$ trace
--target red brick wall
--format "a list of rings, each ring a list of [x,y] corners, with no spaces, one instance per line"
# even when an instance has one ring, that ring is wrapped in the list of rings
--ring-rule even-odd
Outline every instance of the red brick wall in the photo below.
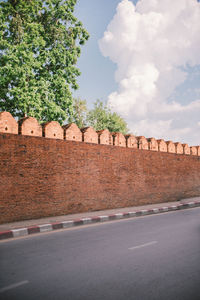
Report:
[[[19,134],[18,133],[18,125],[16,121],[9,112],[7,112],[3,111],[5,112],[0,112],[0,132],[7,133]]]
[[[19,129],[19,133],[23,135],[38,136],[42,136],[42,128],[41,126],[35,118],[31,117],[26,117],[18,121]]]
[[[48,122],[44,124],[43,125],[43,136],[47,138],[62,139],[64,139],[64,133],[63,129],[57,121],[51,121],[49,122]]]
[[[166,201],[172,201],[191,196],[200,196],[200,157],[150,151],[105,145],[90,144],[63,140],[42,138],[0,133],[0,184],[1,188],[0,197],[0,223],[47,216],[113,208]]]

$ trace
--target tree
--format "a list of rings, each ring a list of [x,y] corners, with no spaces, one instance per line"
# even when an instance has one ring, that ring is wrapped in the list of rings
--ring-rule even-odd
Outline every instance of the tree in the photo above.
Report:
[[[75,5],[78,0],[6,0],[0,2],[0,110],[10,111],[13,116],[23,117],[27,115],[35,117],[40,121],[58,120],[61,123],[72,114],[72,98],[71,89],[78,89],[76,77],[80,75],[79,69],[75,66],[81,51],[80,46],[84,44],[89,37],[88,32],[83,27],[82,23],[75,18],[73,14]]]
[[[79,98],[74,98],[73,101],[73,111],[72,115],[69,120],[69,121],[74,123],[80,128],[82,128],[86,126],[87,124],[87,112],[88,114],[86,100],[83,100]]]
[[[87,118],[88,122],[88,124],[94,128],[96,130],[101,130],[106,128],[111,132],[122,132],[123,134],[127,134],[128,130],[126,122],[116,113],[112,113],[110,109],[109,109],[107,105],[103,104],[103,102],[99,100],[97,100],[94,104],[94,108],[88,112]]]

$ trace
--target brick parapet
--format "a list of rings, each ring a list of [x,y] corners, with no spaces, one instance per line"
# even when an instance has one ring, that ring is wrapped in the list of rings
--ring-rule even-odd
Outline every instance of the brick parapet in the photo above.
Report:
[[[98,131],[97,130],[98,138],[98,143],[100,144],[109,145],[113,145],[113,142],[111,142],[112,137],[110,132],[106,129]]]
[[[9,112],[7,112],[3,111],[5,112],[0,112],[0,132],[3,133],[7,133],[18,134],[18,125],[16,121]]]
[[[95,131],[92,127],[88,127],[79,129],[77,125],[73,123],[65,125],[62,128],[59,123],[55,121],[47,122],[41,126],[35,118],[31,117],[27,117],[22,119],[17,122],[12,116],[9,112],[0,112],[0,133],[7,133],[24,135],[31,136],[36,136],[45,138],[58,139],[62,139],[72,141],[106,145],[112,145],[120,147],[132,148],[137,149],[154,151],[181,154],[197,156],[200,156],[200,146],[192,146],[190,147],[186,144],[182,144],[178,142],[175,143],[171,141],[164,141],[163,139],[147,138],[143,136],[135,136],[130,134],[124,135],[119,132],[110,132],[106,129],[99,131]]]
[[[184,152],[183,145],[181,143],[177,142],[173,144],[175,144],[175,146],[177,155],[178,154],[183,154]]]
[[[176,149],[175,144],[171,141],[166,141],[167,147],[167,152],[170,153],[176,153]]]
[[[158,151],[158,143],[155,138],[149,138],[148,137],[147,142],[148,140],[149,150],[154,151]]]
[[[67,140],[71,140],[75,141],[82,142],[82,133],[81,131],[76,124],[73,123],[65,125],[62,127],[64,131],[64,139]]]
[[[132,148],[137,149],[138,147],[138,143],[137,139],[134,135],[128,134],[126,136],[125,134],[126,142],[126,147],[128,148]]]
[[[136,139],[137,137],[138,145],[138,149],[147,150],[149,150],[149,145],[147,139],[143,136],[137,136]]]
[[[113,140],[113,145],[122,147],[126,147],[126,139],[124,135],[122,133],[118,132],[114,132],[113,134],[112,132]]]
[[[64,139],[64,133],[63,129],[57,121],[51,121],[49,122],[48,122],[44,124],[43,125],[43,136],[47,138],[60,139]]]
[[[162,152],[167,152],[167,144],[163,139],[159,139],[157,140],[158,144],[158,150]]]
[[[19,134],[23,135],[34,136],[38,136],[42,137],[42,127],[35,118],[31,117],[26,117],[24,118],[19,120],[18,123],[19,128],[18,129]]]

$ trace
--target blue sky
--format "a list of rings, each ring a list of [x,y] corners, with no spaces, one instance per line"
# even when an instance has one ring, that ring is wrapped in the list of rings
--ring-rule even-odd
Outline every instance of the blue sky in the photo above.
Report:
[[[112,109],[118,113],[126,120],[131,131],[140,135],[159,138],[187,143],[191,145],[200,144],[200,55],[200,40],[199,36],[200,26],[200,4],[195,0],[134,0],[78,0],[75,13],[82,22],[90,34],[90,38],[86,45],[82,47],[82,52],[78,62],[78,66],[82,73],[78,80],[80,89],[73,94],[87,100],[89,109],[97,98],[107,102]]]
[[[109,59],[104,57],[100,51],[98,44],[98,40],[102,38],[108,24],[114,15],[118,4],[121,0],[78,0],[77,3],[75,12],[78,19],[81,20],[87,30],[90,34],[90,38],[88,42],[82,47],[81,57],[79,58],[78,65],[80,69],[82,74],[78,81],[80,89],[74,94],[82,98],[87,100],[88,107],[92,108],[92,105],[96,99],[100,99],[106,102],[108,94],[117,88],[117,84],[114,79],[114,73],[117,67]]]

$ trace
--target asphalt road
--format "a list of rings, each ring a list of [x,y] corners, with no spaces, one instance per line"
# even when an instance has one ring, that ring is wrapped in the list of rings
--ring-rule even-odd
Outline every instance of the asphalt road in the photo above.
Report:
[[[200,300],[200,208],[186,210],[107,223],[43,234],[0,242],[0,299],[12,299],[27,300],[38,299],[91,300],[99,299],[104,300],[121,300],[125,299],[144,300],[165,300]]]

